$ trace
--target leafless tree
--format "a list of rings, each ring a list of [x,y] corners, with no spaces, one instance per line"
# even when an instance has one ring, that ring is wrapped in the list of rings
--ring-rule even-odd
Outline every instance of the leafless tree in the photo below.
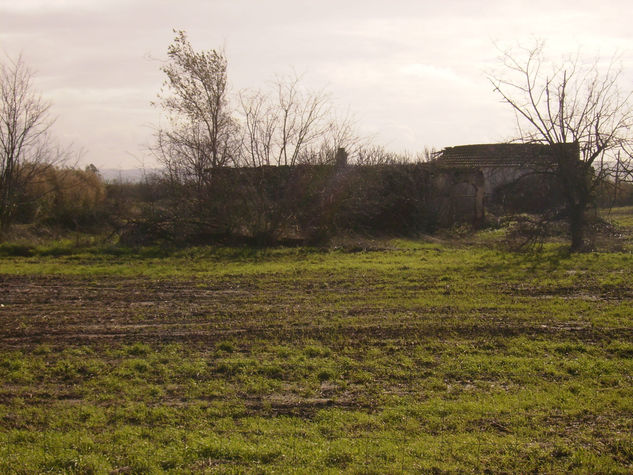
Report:
[[[382,146],[369,143],[364,143],[357,148],[354,163],[358,165],[385,165],[408,164],[423,163],[430,162],[436,159],[439,153],[435,148],[430,148],[426,146],[423,151],[415,154],[411,154],[407,152],[395,152],[389,151]]]
[[[5,63],[0,63],[0,231],[6,231],[13,221],[18,207],[27,187],[43,169],[60,160],[62,152],[59,148],[52,144],[48,133],[53,121],[49,113],[50,103],[42,99],[41,95],[34,90],[32,82],[33,74],[20,56],[16,59],[7,59]]]
[[[357,160],[362,149],[367,146],[368,139],[360,136],[357,132],[353,118],[349,115],[338,115],[333,112],[329,119],[328,125],[324,130],[324,134],[321,139],[319,146],[314,148],[308,153],[304,153],[302,157],[302,162],[317,165],[341,165],[337,160],[337,155],[344,151],[345,153],[345,163],[351,163]]]
[[[419,163],[425,163],[432,162],[438,159],[442,151],[439,151],[434,147],[425,146],[423,152],[417,154],[415,161]]]
[[[358,165],[391,165],[405,163],[408,161],[408,157],[404,155],[388,151],[382,145],[364,145],[359,148],[355,162]]]
[[[314,160],[314,156],[322,146],[324,140],[332,138],[339,130],[333,118],[332,108],[326,95],[322,93],[309,91],[301,87],[299,79],[295,77],[288,79],[281,78],[275,81],[272,94],[261,91],[245,91],[240,94],[240,102],[244,133],[243,140],[243,165],[255,167],[273,165],[292,166]]]
[[[633,115],[629,102],[630,94],[621,92],[619,88],[620,72],[612,65],[602,69],[597,61],[587,65],[578,57],[563,60],[555,65],[549,62],[544,53],[544,42],[537,42],[533,47],[504,51],[501,60],[503,71],[489,76],[494,89],[511,108],[515,111],[522,141],[549,144],[556,163],[541,172],[553,175],[564,196],[565,214],[568,221],[572,251],[580,250],[584,245],[587,209],[593,204],[595,188],[611,174],[620,157],[618,153],[629,141]],[[579,153],[573,153],[574,147],[561,146],[568,143],[578,144]]]
[[[307,209],[300,209],[299,203],[314,202],[319,192],[315,190],[326,185],[318,179],[320,173],[330,173],[325,169],[315,167],[311,171],[297,165],[309,164],[316,165],[335,164],[338,148],[345,148],[350,152],[357,146],[358,140],[350,119],[337,117],[327,94],[305,88],[297,77],[277,78],[269,91],[244,91],[239,95],[242,136],[241,159],[243,182],[248,184],[248,191],[241,194],[243,209],[247,210],[250,233],[262,240],[274,239],[304,219],[298,215],[311,214]],[[313,197],[307,200],[306,193],[312,193]],[[280,167],[273,170],[271,166]]]
[[[257,167],[273,165],[277,161],[278,155],[275,149],[276,145],[275,138],[278,132],[278,112],[271,103],[268,96],[260,91],[245,91],[240,94],[240,103],[243,120],[243,136],[242,159],[241,165],[249,167]]]
[[[163,89],[159,95],[159,103],[166,113],[169,127],[159,129],[156,135],[155,151],[174,180],[190,185],[194,184],[199,196],[212,184],[215,170],[233,163],[236,157],[238,144],[237,126],[229,111],[227,87],[227,62],[223,53],[215,50],[203,51],[194,51],[184,31],[175,31],[176,36],[173,42],[168,48],[168,62],[161,68],[166,76]]]

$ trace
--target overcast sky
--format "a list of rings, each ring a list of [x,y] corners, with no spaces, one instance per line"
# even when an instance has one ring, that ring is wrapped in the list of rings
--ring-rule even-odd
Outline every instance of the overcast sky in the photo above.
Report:
[[[633,35],[631,25],[633,5],[629,0],[614,1],[504,0],[395,0],[387,1],[357,0],[0,0],[0,50],[5,58],[20,55],[36,73],[36,87],[53,105],[57,138],[84,150],[82,164],[93,163],[100,168],[129,168],[156,166],[146,149],[152,138],[152,126],[158,123],[159,111],[151,106],[163,80],[159,67],[176,28],[186,30],[194,49],[225,49],[229,63],[229,79],[233,91],[263,86],[275,76],[298,72],[306,85],[328,91],[339,109],[352,114],[361,133],[392,150],[415,152],[427,146],[442,147],[461,144],[494,142],[511,138],[515,132],[513,116],[494,94],[484,74],[497,64],[498,50],[493,46],[528,42],[535,38],[544,39],[553,55],[580,51],[587,56],[618,54],[627,79],[633,87]]]

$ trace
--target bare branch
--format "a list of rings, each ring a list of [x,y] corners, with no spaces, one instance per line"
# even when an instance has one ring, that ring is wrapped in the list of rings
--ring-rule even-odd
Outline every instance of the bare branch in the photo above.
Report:
[[[50,104],[42,99],[40,95],[33,90],[32,81],[33,74],[20,56],[15,60],[8,58],[5,63],[0,63],[0,230],[6,230],[12,221],[25,189],[39,171],[61,160],[66,153],[52,144],[49,131],[54,121],[49,114]]]
[[[543,42],[537,42],[530,48],[520,48],[503,52],[501,60],[506,72],[502,75],[489,74],[489,80],[498,94],[516,113],[521,140],[525,142],[537,142],[550,145],[555,156],[556,176],[565,197],[572,236],[572,248],[581,244],[584,211],[592,202],[592,191],[598,184],[612,175],[612,167],[617,166],[619,170],[623,169],[620,159],[626,155],[617,152],[630,143],[630,130],[633,125],[633,112],[630,106],[630,93],[622,95],[618,88],[620,73],[611,62],[606,71],[599,70],[597,61],[585,67],[578,56],[562,60],[559,64],[553,66],[545,59]],[[567,143],[578,143],[579,156],[570,156],[569,147],[560,146]],[[544,72],[545,67],[551,67],[549,74]]]

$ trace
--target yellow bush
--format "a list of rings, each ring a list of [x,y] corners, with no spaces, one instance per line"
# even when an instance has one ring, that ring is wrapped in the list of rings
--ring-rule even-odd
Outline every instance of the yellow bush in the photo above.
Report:
[[[105,187],[99,175],[92,170],[83,170],[72,168],[41,167],[29,171],[31,177],[26,188],[27,199],[24,203],[30,203],[25,210],[32,220],[48,221],[56,224],[69,225],[83,224],[95,220],[104,202],[106,196]]]

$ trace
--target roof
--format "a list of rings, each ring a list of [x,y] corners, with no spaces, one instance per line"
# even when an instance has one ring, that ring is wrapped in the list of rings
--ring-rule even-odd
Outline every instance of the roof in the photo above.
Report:
[[[523,167],[529,164],[533,166],[551,164],[556,162],[551,146],[546,144],[522,143],[500,143],[496,144],[479,144],[448,147],[442,151],[436,163],[443,166],[480,168],[485,167]],[[570,153],[578,155],[578,143],[566,143],[561,145],[569,148]]]

